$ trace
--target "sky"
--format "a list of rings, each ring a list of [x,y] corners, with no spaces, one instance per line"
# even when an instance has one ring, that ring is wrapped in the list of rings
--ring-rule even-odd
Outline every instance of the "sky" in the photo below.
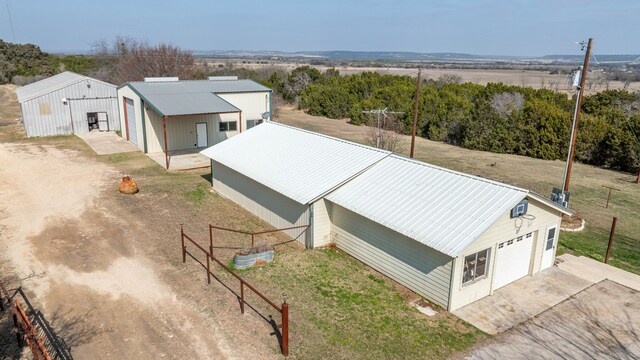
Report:
[[[95,40],[102,39],[112,40],[118,35],[130,36],[153,44],[167,42],[188,50],[229,50],[324,51],[334,50],[375,51],[450,52],[488,55],[538,56],[552,54],[576,54],[581,51],[575,42],[594,37],[594,54],[640,54],[640,0],[466,0],[450,1],[412,0],[323,0],[319,1],[291,0],[282,1],[226,0],[171,1],[155,0],[103,1],[0,0],[0,38],[10,42],[33,43],[50,52],[88,51]]]

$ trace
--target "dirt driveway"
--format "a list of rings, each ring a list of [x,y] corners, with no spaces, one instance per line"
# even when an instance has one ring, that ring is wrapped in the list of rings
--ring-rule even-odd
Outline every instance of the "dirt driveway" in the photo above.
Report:
[[[467,359],[640,359],[640,292],[623,286],[609,280],[604,280],[595,284],[549,310],[498,336],[471,354]]]
[[[170,205],[160,204],[147,213],[142,210],[159,201],[146,198],[143,193],[130,198],[115,192],[121,174],[105,163],[86,157],[77,151],[50,146],[24,143],[0,144],[0,240],[3,268],[9,267],[16,276],[8,286],[22,285],[34,304],[71,347],[74,357],[80,359],[125,359],[194,358],[206,359],[274,357],[277,353],[271,348],[234,346],[233,319],[234,311],[212,311],[227,308],[233,299],[217,299],[217,308],[192,295],[193,286],[201,286],[202,279],[184,279],[180,272],[178,236],[164,236],[162,224],[172,231],[177,227],[168,211]],[[149,223],[148,218],[157,219],[158,223]],[[176,262],[167,261],[172,258],[174,248]],[[212,294],[197,288],[200,294]]]

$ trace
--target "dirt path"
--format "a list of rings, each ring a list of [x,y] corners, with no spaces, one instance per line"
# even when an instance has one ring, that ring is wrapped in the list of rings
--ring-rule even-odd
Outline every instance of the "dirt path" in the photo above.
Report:
[[[88,161],[75,151],[28,144],[0,144],[0,243],[3,257],[9,261],[38,306],[71,348],[74,356],[79,359],[134,358],[138,359],[177,358],[244,358],[246,354],[232,353],[228,336],[220,332],[212,317],[203,315],[201,308],[174,290],[175,285],[165,281],[166,266],[148,257],[145,250],[156,240],[143,224],[128,216],[129,220],[123,219],[120,214],[130,215],[115,199],[117,195],[105,196],[114,192],[120,173],[97,161]]]

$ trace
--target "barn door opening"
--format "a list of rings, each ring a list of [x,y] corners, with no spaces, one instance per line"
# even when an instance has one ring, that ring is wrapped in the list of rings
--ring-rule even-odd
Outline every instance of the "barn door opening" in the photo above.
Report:
[[[88,129],[90,131],[94,130],[95,129],[99,129],[98,118],[98,113],[96,112],[90,112],[92,113],[87,113]]]

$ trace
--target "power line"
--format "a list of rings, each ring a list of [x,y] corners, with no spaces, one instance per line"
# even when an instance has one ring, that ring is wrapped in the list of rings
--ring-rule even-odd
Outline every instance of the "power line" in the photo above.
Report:
[[[5,3],[8,15],[9,21],[10,26],[13,38],[13,41],[15,44],[16,40],[15,33],[13,23],[10,9],[8,4],[8,0],[5,0]]]

